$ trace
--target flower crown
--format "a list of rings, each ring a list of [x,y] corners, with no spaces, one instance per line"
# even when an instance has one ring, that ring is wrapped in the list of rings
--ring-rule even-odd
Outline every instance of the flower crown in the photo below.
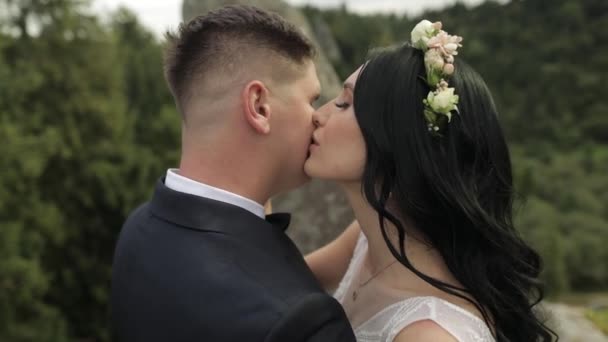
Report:
[[[422,100],[425,106],[424,113],[428,125],[428,130],[434,135],[441,136],[440,131],[444,125],[450,122],[453,112],[458,113],[458,106],[459,96],[454,94],[455,89],[449,87],[446,79],[454,73],[454,57],[458,54],[457,50],[461,45],[462,37],[450,35],[443,31],[441,22],[432,23],[427,20],[423,20],[411,31],[411,39],[413,47],[421,50],[425,53],[424,60],[427,76],[425,81],[432,88],[426,99]]]

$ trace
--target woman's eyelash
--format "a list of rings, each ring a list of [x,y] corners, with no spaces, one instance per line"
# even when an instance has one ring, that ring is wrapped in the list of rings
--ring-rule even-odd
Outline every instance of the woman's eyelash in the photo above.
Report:
[[[341,109],[345,109],[349,107],[349,104],[347,103],[335,103],[335,105],[336,107]]]

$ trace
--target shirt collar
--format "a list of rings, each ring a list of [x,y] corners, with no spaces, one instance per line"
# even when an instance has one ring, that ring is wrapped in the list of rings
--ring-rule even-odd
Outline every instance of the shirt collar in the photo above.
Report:
[[[178,169],[169,169],[166,176],[165,185],[169,188],[176,191],[197,196],[211,199],[223,202],[237,206],[249,211],[259,217],[265,218],[265,211],[262,205],[252,200],[228,191],[205,184],[180,175]]]

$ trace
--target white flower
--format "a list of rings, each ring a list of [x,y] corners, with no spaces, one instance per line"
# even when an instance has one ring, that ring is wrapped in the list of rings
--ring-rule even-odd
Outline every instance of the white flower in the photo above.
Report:
[[[446,115],[450,120],[451,116],[451,111],[456,110],[459,98],[458,95],[454,95],[455,88],[447,88],[434,92],[430,92],[427,98],[427,102],[429,106],[434,112],[439,113]]]
[[[457,50],[459,46],[459,44],[455,43],[447,43],[444,47],[447,53],[451,55],[457,55]]]
[[[411,33],[411,41],[414,46],[422,50],[426,50],[427,42],[433,35],[436,29],[435,30],[436,25],[427,20],[423,20],[417,24]]]

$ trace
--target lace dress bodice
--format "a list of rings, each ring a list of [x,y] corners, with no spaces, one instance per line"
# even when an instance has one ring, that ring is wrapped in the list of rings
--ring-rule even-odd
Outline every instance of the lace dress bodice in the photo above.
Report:
[[[495,340],[484,321],[470,312],[458,306],[440,298],[427,296],[421,297],[416,296],[402,299],[386,306],[363,323],[353,327],[358,342],[392,342],[402,329],[413,323],[423,320],[431,320],[453,335],[460,342],[494,342]],[[363,265],[364,258],[367,253],[367,240],[362,233],[357,242],[349,267],[334,296],[340,303],[344,304],[345,296],[350,288],[355,276]]]

